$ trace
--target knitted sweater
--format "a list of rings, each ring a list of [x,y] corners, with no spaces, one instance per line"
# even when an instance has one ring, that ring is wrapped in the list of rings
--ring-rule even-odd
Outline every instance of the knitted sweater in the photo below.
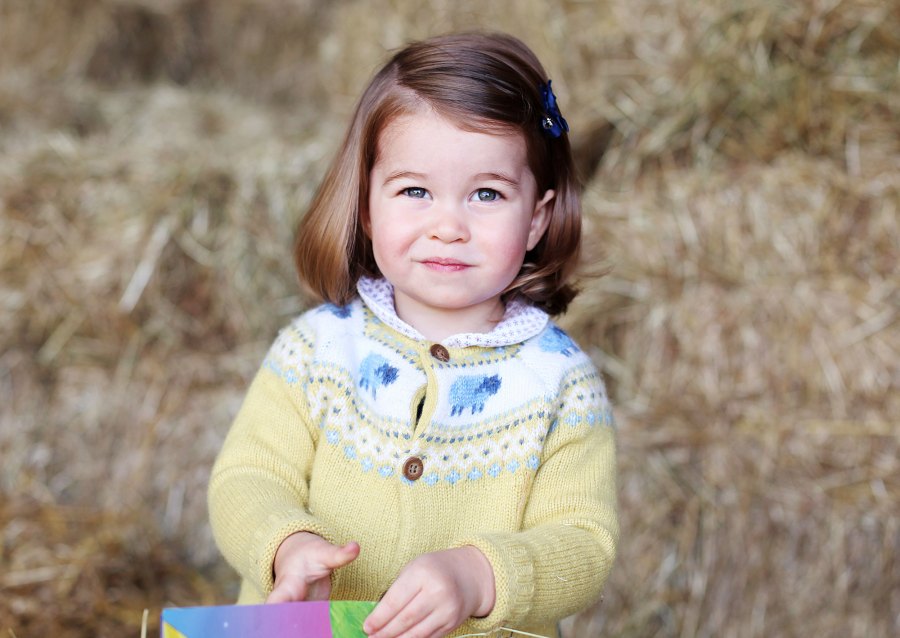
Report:
[[[457,335],[433,345],[396,316],[388,282],[363,279],[359,287],[361,297],[344,308],[326,304],[301,315],[279,334],[250,388],[213,469],[209,489],[210,522],[222,553],[243,578],[239,603],[261,602],[273,587],[273,558],[281,542],[292,533],[309,530],[338,545],[356,539],[362,548],[358,559],[332,574],[333,599],[378,600],[408,561],[423,553],[471,544],[484,553],[495,572],[496,604],[488,617],[467,620],[453,635],[490,631],[502,626],[548,636],[556,634],[556,621],[591,604],[598,596],[614,560],[618,535],[615,488],[615,444],[611,413],[602,382],[590,359],[541,311],[523,304],[510,304],[502,322],[490,333]]]

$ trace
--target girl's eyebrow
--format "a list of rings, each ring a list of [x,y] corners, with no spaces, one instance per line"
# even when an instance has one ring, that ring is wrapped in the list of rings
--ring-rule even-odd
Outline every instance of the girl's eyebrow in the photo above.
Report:
[[[423,180],[426,178],[426,174],[412,171],[407,171],[402,170],[398,171],[395,171],[387,175],[383,183],[386,184],[402,179]]]
[[[499,181],[506,184],[512,188],[518,188],[520,184],[519,180],[511,176],[504,173],[494,172],[482,172],[473,176],[473,181]],[[416,181],[421,181],[427,179],[427,174],[418,172],[403,170],[400,170],[389,173],[386,177],[383,183],[388,184],[403,179],[410,179]]]
[[[499,181],[504,183],[513,188],[518,188],[520,184],[519,180],[509,175],[503,173],[489,172],[475,174],[475,180],[484,180]]]

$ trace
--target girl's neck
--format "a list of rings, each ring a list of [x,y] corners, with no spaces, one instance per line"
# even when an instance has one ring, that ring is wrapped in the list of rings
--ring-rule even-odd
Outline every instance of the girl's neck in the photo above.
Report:
[[[468,333],[489,333],[501,322],[506,308],[500,299],[496,299],[496,303],[480,305],[461,309],[440,309],[421,304],[412,299],[398,295],[395,298],[395,311],[400,318],[419,332],[429,341],[440,342],[453,335]]]

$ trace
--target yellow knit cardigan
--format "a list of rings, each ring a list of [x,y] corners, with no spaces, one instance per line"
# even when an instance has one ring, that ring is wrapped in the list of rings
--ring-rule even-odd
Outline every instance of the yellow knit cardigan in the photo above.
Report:
[[[495,572],[496,604],[488,617],[468,619],[452,636],[493,631],[501,627],[556,636],[555,622],[597,599],[614,561],[618,536],[615,487],[615,442],[611,412],[600,376],[587,356],[552,321],[526,322],[506,321],[506,345],[454,347],[467,339],[436,347],[407,330],[399,331],[393,310],[364,295],[347,307],[323,306],[306,313],[281,332],[253,382],[221,450],[210,479],[208,505],[217,546],[243,579],[239,603],[262,602],[273,586],[273,557],[282,540],[298,531],[311,531],[334,543],[360,542],[360,557],[332,575],[333,599],[378,600],[408,561],[422,553],[473,544],[486,555]]]

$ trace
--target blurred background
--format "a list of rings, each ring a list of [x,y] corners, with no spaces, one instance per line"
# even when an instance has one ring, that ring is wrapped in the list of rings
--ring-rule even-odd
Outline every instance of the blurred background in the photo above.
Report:
[[[621,553],[601,603],[562,624],[567,636],[800,636],[883,637],[900,635],[900,131],[900,3],[896,0],[522,0],[514,4],[468,0],[0,0],[0,634],[12,637],[139,636],[143,609],[149,610],[151,636],[161,607],[232,602],[238,580],[217,555],[207,523],[205,488],[211,464],[255,370],[279,328],[312,302],[300,294],[289,257],[293,231],[342,136],[356,99],[374,70],[406,42],[451,30],[479,28],[512,32],[535,49],[553,79],[585,183],[586,265],[610,274],[582,281],[583,292],[561,321],[602,368],[614,400],[620,442]]]

